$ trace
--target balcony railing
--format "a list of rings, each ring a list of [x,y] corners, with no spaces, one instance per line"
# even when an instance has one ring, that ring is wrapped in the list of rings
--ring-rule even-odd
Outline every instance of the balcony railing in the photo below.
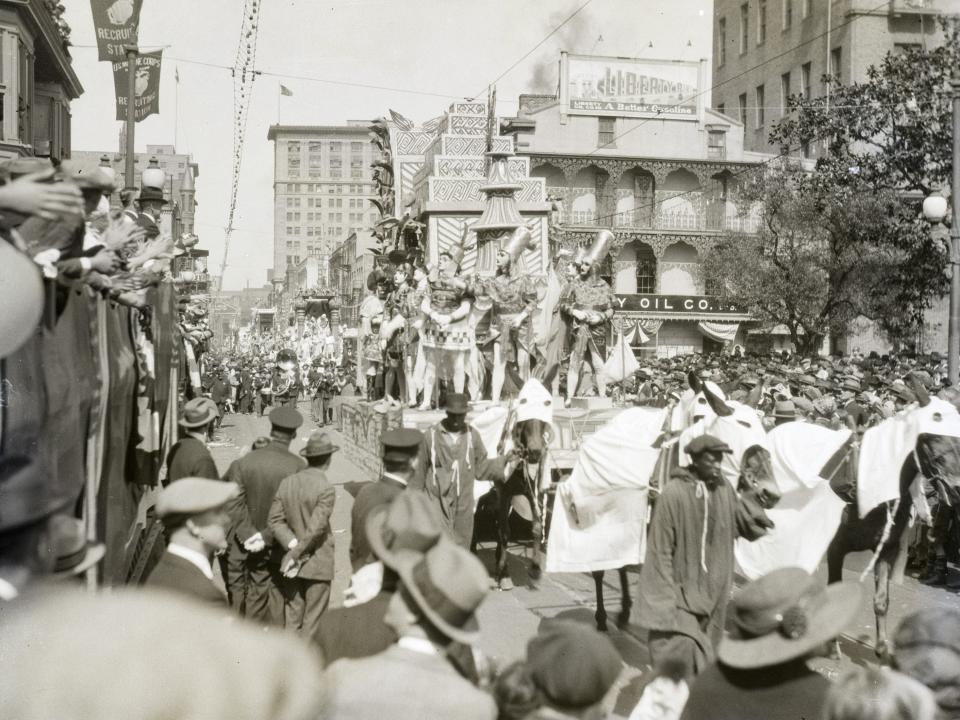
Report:
[[[649,209],[636,210],[616,213],[612,218],[601,218],[600,225],[611,225],[617,228],[628,228],[650,230],[727,232],[754,233],[758,228],[757,218],[746,216],[728,216],[711,213],[701,213],[665,210],[652,214]],[[598,213],[593,210],[578,210],[566,214],[567,224],[594,226],[598,225]]]

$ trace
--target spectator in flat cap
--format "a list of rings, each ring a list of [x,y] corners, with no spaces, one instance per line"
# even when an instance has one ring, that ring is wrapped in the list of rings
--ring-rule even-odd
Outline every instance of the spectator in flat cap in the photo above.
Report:
[[[227,531],[230,521],[225,505],[238,495],[238,488],[233,484],[201,478],[184,478],[169,485],[161,491],[157,499],[156,512],[163,523],[168,537],[168,545],[163,555],[148,577],[146,585],[183,594],[212,605],[227,607],[226,599],[214,582],[211,561],[215,554],[224,552],[227,547]]]
[[[419,430],[402,428],[385,432],[381,437],[382,447],[382,471],[377,481],[367,484],[361,488],[356,497],[351,512],[351,538],[350,555],[352,568],[355,572],[367,564],[376,561],[365,532],[367,517],[376,507],[388,504],[407,487],[419,471],[420,459],[419,455],[424,436]]]
[[[332,443],[327,432],[314,431],[300,453],[306,460],[308,467],[282,480],[273,499],[269,519],[269,526],[283,555],[280,566],[283,577],[280,586],[284,601],[284,626],[308,638],[316,635],[320,620],[329,603],[331,582],[334,576],[334,561],[335,545],[331,519],[337,493],[327,478],[333,454],[340,448]]]
[[[897,629],[893,641],[893,661],[896,668],[924,684],[933,692],[943,720],[960,720],[960,609],[940,606],[921,609],[904,618]]]
[[[379,591],[369,600],[329,611],[322,620],[316,637],[326,665],[342,658],[355,658],[371,656],[386,649],[397,639],[395,631],[384,620],[387,607],[399,581],[396,566],[399,555],[406,553],[424,553],[440,540],[442,523],[435,509],[423,494],[402,492],[390,502],[373,508],[366,518],[365,527],[357,530],[364,532],[372,552],[379,562],[364,566],[364,570],[379,573]]]
[[[830,682],[807,666],[807,660],[822,652],[828,642],[837,637],[855,617],[862,599],[861,586],[850,582],[836,583],[824,587],[807,572],[799,568],[782,568],[744,585],[734,596],[731,610],[733,630],[719,644],[716,661],[707,667],[693,682],[681,720],[739,720],[743,718],[763,718],[767,720],[792,720],[821,717]]]
[[[229,540],[226,586],[231,604],[240,614],[259,622],[282,625],[284,621],[284,605],[280,585],[282,578],[280,567],[281,553],[274,554],[274,535],[269,526],[268,519],[274,496],[283,479],[303,469],[306,463],[288,449],[303,421],[301,414],[292,408],[279,407],[269,413],[271,427],[270,442],[266,447],[254,450],[233,462],[224,477],[239,486],[239,493],[230,508],[233,526]]]
[[[391,597],[384,620],[395,629],[399,639],[385,651],[367,658],[339,660],[328,667],[322,679],[322,717],[339,719],[388,717],[397,720],[419,720],[423,718],[449,718],[492,719],[497,717],[496,707],[490,695],[478,689],[460,675],[446,657],[453,642],[473,646],[480,636],[476,612],[489,590],[489,577],[481,561],[446,537],[442,538],[424,553],[403,553],[397,558],[396,569],[400,579],[400,590]]]
[[[886,667],[865,667],[855,666],[849,670],[829,689],[822,717],[826,720],[937,720],[937,705],[931,691],[921,683],[908,676]]]
[[[217,406],[208,398],[195,398],[185,403],[179,424],[184,434],[171,449],[167,457],[167,482],[173,482],[185,477],[199,477],[216,480],[220,477],[214,461],[206,444],[210,426],[216,421],[218,414]]]
[[[622,660],[610,640],[592,628],[570,620],[553,620],[544,622],[537,635],[528,642],[526,661],[510,667],[495,687],[494,694],[502,708],[526,707],[527,715],[510,714],[532,720],[605,717],[602,702],[620,674],[623,666]]]
[[[723,479],[720,468],[722,456],[732,450],[721,439],[704,434],[690,442],[685,449],[692,461],[690,466],[675,469],[662,491],[652,518],[645,562],[642,567],[638,599],[638,623],[649,630],[649,647],[653,663],[659,665],[667,658],[676,658],[686,666],[687,678],[700,671],[714,658],[714,647],[722,635],[727,604],[733,580],[735,539],[742,537],[752,540],[762,535],[770,524],[761,509],[754,507],[746,494],[739,498],[731,485]]]
[[[320,670],[310,650],[297,640],[280,633],[266,634],[242,623],[225,622],[221,612],[191,603],[189,599],[148,589],[129,589],[96,595],[68,588],[5,607],[0,629],[0,695],[3,699],[3,717],[24,720],[50,720],[54,718],[148,718],[155,720],[308,720],[318,717],[317,698]]]

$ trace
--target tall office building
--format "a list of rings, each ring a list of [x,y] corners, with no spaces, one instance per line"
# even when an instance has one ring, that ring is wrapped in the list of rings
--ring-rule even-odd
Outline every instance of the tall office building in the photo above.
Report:
[[[762,152],[779,150],[768,145],[769,132],[783,116],[788,96],[800,94],[810,97],[824,96],[829,89],[822,77],[833,74],[841,85],[865,80],[870,66],[879,64],[887,52],[901,52],[912,47],[937,46],[943,39],[936,18],[939,14],[960,12],[960,1],[951,0],[714,0],[712,102],[714,109],[744,124],[745,150]],[[815,147],[797,148],[797,153],[810,157],[817,151]]]
[[[370,142],[367,121],[350,121],[344,126],[298,126],[274,125],[269,129],[268,139],[275,142],[274,195],[274,272],[281,275],[311,255],[322,255],[322,265],[327,266],[334,248],[353,232],[361,234],[379,219],[379,214],[367,200],[375,197],[371,165],[374,159],[374,149]]]

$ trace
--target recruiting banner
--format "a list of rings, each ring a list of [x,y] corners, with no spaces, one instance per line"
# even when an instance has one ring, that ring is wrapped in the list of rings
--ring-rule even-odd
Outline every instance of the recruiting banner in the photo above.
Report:
[[[135,82],[135,120],[139,122],[150,115],[159,113],[159,96],[162,50],[138,55],[136,59]],[[116,120],[127,120],[128,65],[128,61],[117,61],[113,65],[117,110]]]
[[[117,61],[125,56],[125,45],[137,46],[138,30],[141,9],[143,0],[91,0],[91,5],[98,48],[98,60],[103,61]]]
[[[561,103],[568,114],[599,115],[630,117],[653,117],[697,120],[700,71],[699,63],[571,55],[563,54],[561,66]]]

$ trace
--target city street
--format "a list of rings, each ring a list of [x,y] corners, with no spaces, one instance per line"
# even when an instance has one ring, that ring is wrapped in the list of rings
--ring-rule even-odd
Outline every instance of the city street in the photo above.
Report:
[[[586,574],[546,574],[535,591],[528,586],[519,547],[513,547],[509,566],[516,588],[508,592],[493,591],[481,610],[481,624],[484,629],[481,647],[501,667],[523,656],[527,640],[535,634],[542,620],[559,616],[592,624],[595,605],[593,578]],[[619,581],[615,572],[608,572],[605,578],[605,598],[609,616],[610,636],[629,668],[620,679],[615,709],[618,715],[627,716],[637,701],[649,667],[649,660],[644,641],[644,631],[633,624],[625,630],[617,629],[614,619],[620,607]],[[341,452],[334,455],[330,479],[338,491],[333,521],[337,542],[337,571],[332,594],[332,605],[338,605],[349,580],[348,555],[352,496],[348,489],[353,484],[371,479]],[[816,663],[818,669],[834,678],[851,661],[863,663],[873,660],[874,617],[872,607],[872,580],[865,580],[865,600],[855,623],[842,642],[843,660],[822,659]],[[222,474],[231,462],[249,449],[254,439],[269,432],[268,420],[250,415],[227,415],[211,450]],[[915,608],[926,605],[957,605],[957,596],[942,589],[927,588],[908,576],[903,585],[892,587],[889,626],[891,635],[902,617]],[[865,553],[848,558],[845,579],[856,580],[869,559]],[[295,452],[301,448],[314,425],[308,418],[292,448]],[[480,552],[489,569],[493,563],[493,548],[483,548]],[[629,574],[632,595],[636,595],[639,575],[634,568]],[[301,402],[299,410],[309,417],[309,404]],[[825,582],[825,564],[819,571]]]

